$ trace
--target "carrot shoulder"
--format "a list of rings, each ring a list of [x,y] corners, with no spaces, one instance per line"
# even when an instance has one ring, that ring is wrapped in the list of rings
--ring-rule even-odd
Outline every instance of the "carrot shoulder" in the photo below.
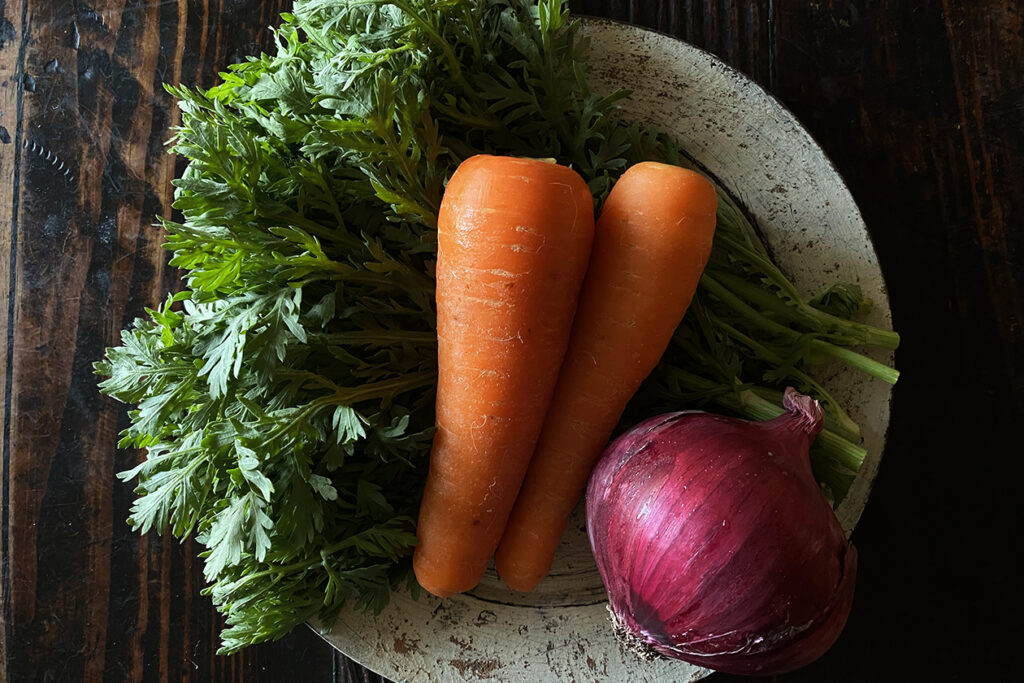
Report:
[[[581,498],[591,471],[634,392],[659,361],[691,301],[710,252],[716,220],[717,198],[711,183],[699,174],[676,166],[647,162],[630,167],[612,188],[598,220],[590,266],[584,284],[568,350],[534,456],[495,557],[498,574],[511,589],[529,591],[547,575],[570,513]]]
[[[423,589],[444,597],[473,588],[480,580],[498,542],[536,444],[568,342],[578,297],[589,259],[594,230],[593,201],[587,185],[575,171],[546,161],[479,155],[462,162],[447,185],[438,216],[437,292],[438,378],[435,435],[417,529],[418,543],[413,560],[415,574]]]

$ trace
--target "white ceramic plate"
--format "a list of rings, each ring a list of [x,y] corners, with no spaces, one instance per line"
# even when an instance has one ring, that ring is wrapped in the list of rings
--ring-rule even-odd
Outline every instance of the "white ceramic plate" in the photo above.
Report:
[[[758,226],[781,267],[804,293],[812,294],[838,279],[858,282],[875,304],[869,322],[886,327],[890,325],[888,298],[872,244],[856,205],[836,170],[792,115],[757,85],[710,54],[665,35],[621,23],[589,19],[583,23],[592,45],[590,79],[598,92],[624,88],[635,90],[623,107],[629,116],[674,133],[692,159],[717,179],[745,207]],[[552,573],[535,591],[525,595],[508,591],[491,569],[475,590],[443,601],[427,594],[417,601],[397,593],[386,610],[377,617],[347,610],[326,638],[347,656],[385,677],[404,683],[475,681],[562,683],[577,681],[695,681],[709,672],[678,661],[645,662],[616,642],[607,619],[605,593],[586,538],[581,510],[577,511],[556,558]],[[879,380],[867,380],[839,369],[824,380],[864,429],[864,445],[869,455],[838,515],[849,532],[861,514],[878,466],[889,416],[890,387]]]

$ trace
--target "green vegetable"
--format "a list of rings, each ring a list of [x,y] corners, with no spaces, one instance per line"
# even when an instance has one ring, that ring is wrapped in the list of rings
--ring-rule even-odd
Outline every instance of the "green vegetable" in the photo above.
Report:
[[[620,121],[614,104],[628,93],[592,94],[585,83],[586,45],[558,0],[298,0],[277,31],[278,53],[251,58],[222,74],[222,83],[206,92],[176,88],[184,116],[172,148],[190,162],[175,187],[183,222],[164,221],[172,264],[184,271],[186,288],[133,324],[97,366],[102,392],[134,406],[120,445],[147,449],[146,460],[120,478],[138,480],[131,522],[140,532],[169,529],[180,538],[193,533],[204,546],[206,589],[227,620],[222,653],[282,635],[313,616],[329,625],[344,603],[379,611],[402,582],[416,590],[409,569],[415,520],[432,434],[436,370],[432,273],[435,219],[445,179],[462,159],[479,152],[555,158],[580,170],[599,203],[624,167],[643,158],[685,162],[668,136]],[[636,406],[709,403],[750,417],[781,410],[780,388],[786,381],[824,401],[829,429],[816,459],[820,479],[838,501],[863,456],[853,422],[811,377],[809,364],[823,353],[894,382],[895,372],[846,348],[860,343],[895,347],[896,335],[842,319],[863,303],[852,288],[805,303],[767,257],[751,228],[725,197],[711,269],[688,318]]]

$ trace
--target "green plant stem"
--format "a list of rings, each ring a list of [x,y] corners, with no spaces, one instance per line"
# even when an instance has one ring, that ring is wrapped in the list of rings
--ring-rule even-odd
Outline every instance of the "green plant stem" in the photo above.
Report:
[[[328,344],[380,346],[399,345],[408,344],[418,346],[436,346],[437,342],[436,332],[418,332],[406,330],[356,330],[352,331],[333,333],[313,333],[308,336],[313,341]]]
[[[835,422],[835,430],[845,438],[852,440],[860,438],[860,430],[858,425],[842,408],[829,392],[810,376],[796,368],[792,367],[787,374],[800,383],[813,388],[818,394],[823,403],[827,404],[827,413]],[[786,360],[763,345],[757,342],[709,312],[706,313],[713,323],[728,335],[745,345],[758,356],[777,367],[786,366]]]
[[[871,345],[893,350],[898,347],[900,339],[897,333],[839,318],[806,304],[801,297],[791,298],[792,303],[788,303],[771,292],[741,277],[721,269],[711,268],[709,272],[726,287],[767,311],[777,314],[809,329],[849,339],[851,343]],[[786,291],[787,296],[791,296],[791,292]]]
[[[754,309],[705,272],[700,281],[702,286],[724,303],[756,326],[785,338],[797,344],[803,335],[772,320]],[[809,349],[818,355],[830,357],[885,381],[890,384],[895,384],[899,377],[899,372],[893,368],[861,354],[812,337],[809,342]]]
[[[722,385],[684,370],[673,369],[671,375],[680,385],[688,390],[704,394],[713,402],[749,419],[764,421],[777,417],[785,412],[780,403],[773,402],[764,397],[757,391],[737,385],[735,390],[731,391]],[[816,442],[823,454],[842,466],[856,473],[867,454],[866,450],[852,443],[830,429],[823,429]]]

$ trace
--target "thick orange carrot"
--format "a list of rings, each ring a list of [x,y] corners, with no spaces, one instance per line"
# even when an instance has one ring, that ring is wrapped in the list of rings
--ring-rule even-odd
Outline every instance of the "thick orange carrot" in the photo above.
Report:
[[[568,343],[578,297],[588,263],[594,232],[593,199],[585,182],[574,170],[546,161],[479,155],[462,162],[446,187],[438,219],[437,287],[436,292],[439,377],[436,400],[437,426],[417,529],[418,544],[412,560],[420,586],[441,597],[470,589],[478,583],[498,543],[535,446]]]
[[[631,397],[658,362],[689,305],[709,256],[716,222],[717,197],[711,183],[699,174],[676,166],[647,162],[629,168],[611,190],[598,221],[590,266],[584,284],[568,350],[536,450],[495,557],[498,574],[511,589],[529,591],[547,575],[570,514],[583,494],[589,475]]]

